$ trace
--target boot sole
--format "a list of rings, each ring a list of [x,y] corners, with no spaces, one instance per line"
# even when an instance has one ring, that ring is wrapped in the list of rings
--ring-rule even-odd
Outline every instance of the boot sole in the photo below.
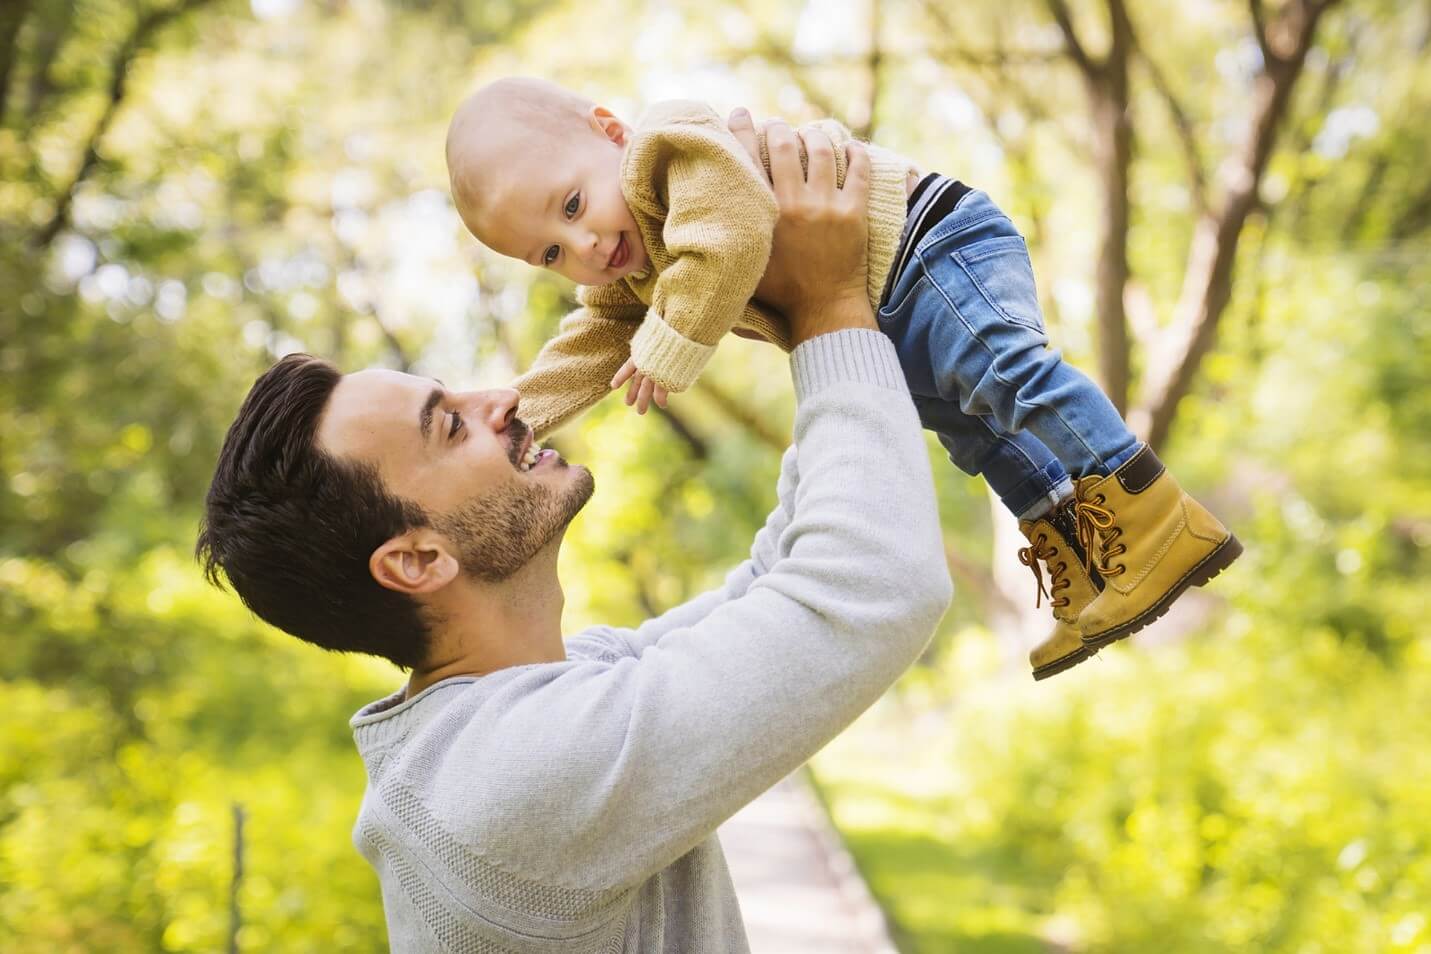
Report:
[[[1083,637],[1085,648],[1095,652],[1103,647],[1131,636],[1164,615],[1175,601],[1191,586],[1204,586],[1235,561],[1243,553],[1243,545],[1230,533],[1227,538],[1205,558],[1193,567],[1155,604],[1126,623],[1102,633]]]
[[[1043,680],[1060,673],[1094,656],[1098,650],[1084,646],[1069,654],[1034,670],[1032,674],[1035,680]]]

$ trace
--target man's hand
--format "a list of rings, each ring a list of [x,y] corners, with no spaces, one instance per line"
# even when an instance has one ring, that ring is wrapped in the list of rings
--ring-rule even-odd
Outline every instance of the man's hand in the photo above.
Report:
[[[827,136],[815,129],[799,134],[777,119],[765,125],[772,185],[779,209],[771,260],[756,292],[758,299],[784,313],[792,326],[792,347],[819,334],[851,327],[878,329],[867,298],[867,205],[869,178],[868,156],[861,144],[851,143],[846,148],[848,167],[843,189],[836,186],[833,146]],[[731,114],[728,126],[759,166],[759,154],[755,130],[748,113],[738,109]],[[799,156],[799,139],[804,142],[808,160],[808,179],[802,172]]]
[[[635,404],[638,414],[644,414],[652,401],[664,409],[667,405],[667,390],[653,381],[636,368],[633,358],[629,358],[613,378],[609,387],[616,389],[629,379],[630,383],[624,402],[629,406]]]

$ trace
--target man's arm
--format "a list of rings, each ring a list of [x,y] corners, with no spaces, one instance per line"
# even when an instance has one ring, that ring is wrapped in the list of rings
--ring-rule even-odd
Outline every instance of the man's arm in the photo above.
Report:
[[[951,596],[923,436],[893,346],[875,327],[863,281],[865,246],[863,203],[869,163],[854,149],[845,191],[833,193],[833,162],[812,150],[809,183],[800,180],[798,158],[782,131],[770,130],[772,165],[789,251],[801,251],[792,270],[772,285],[776,306],[785,308],[798,344],[790,357],[796,394],[795,447],[797,471],[780,500],[790,519],[775,539],[774,561],[739,597],[725,602],[688,627],[672,630],[636,657],[516,667],[489,693],[472,697],[482,711],[444,744],[445,754],[425,761],[423,782],[437,816],[459,825],[490,861],[531,881],[601,893],[638,884],[694,847],[744,804],[804,762],[882,694],[923,649]]]
[[[878,328],[858,288],[865,281],[863,268],[864,258],[864,229],[840,229],[838,221],[819,222],[821,215],[844,216],[866,226],[865,181],[854,182],[851,190],[842,189],[847,165],[837,160],[833,141],[821,130],[805,143],[782,122],[768,124],[769,136],[760,138],[747,111],[739,108],[731,113],[728,130],[750,161],[751,169],[768,168],[780,211],[772,254],[759,288],[763,301],[791,317],[792,346],[817,335],[846,328]],[[642,625],[633,639],[631,630],[613,630],[636,654],[672,630],[688,625],[739,594],[773,563],[774,546],[790,517],[779,503],[754,541],[751,558],[728,575],[725,586],[708,592]],[[792,498],[798,464],[792,447],[783,458],[778,499]],[[867,180],[867,161],[860,155],[859,178]],[[818,233],[819,241],[800,240]]]
[[[520,860],[529,876],[602,889],[635,885],[691,849],[751,799],[800,765],[875,701],[918,656],[947,604],[950,594],[925,443],[890,342],[878,332],[855,330],[822,336],[799,347],[792,356],[797,393],[796,444],[800,474],[782,503],[792,517],[777,540],[777,561],[738,598],[727,601],[689,627],[671,631],[637,657],[606,664],[584,660],[531,669],[502,692],[510,706],[453,744],[462,757],[445,759],[435,789],[452,796],[454,814],[480,793],[482,830],[474,834],[494,856]],[[500,778],[468,782],[473,767],[500,766]]]

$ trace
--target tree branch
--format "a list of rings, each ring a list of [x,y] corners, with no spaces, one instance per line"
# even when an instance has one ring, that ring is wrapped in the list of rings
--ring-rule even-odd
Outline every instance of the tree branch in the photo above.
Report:
[[[32,248],[43,249],[69,224],[73,201],[78,190],[99,163],[99,145],[112,123],[127,94],[129,71],[134,61],[146,48],[160,29],[176,19],[206,4],[212,0],[182,0],[174,6],[150,12],[140,18],[134,29],[119,48],[112,63],[111,78],[106,105],[87,140],[82,159],[72,179],[61,191],[50,219],[31,239]]]
[[[1091,58],[1077,35],[1071,16],[1065,0],[1045,0],[1046,5],[1060,30],[1068,56],[1072,59],[1088,80],[1095,80],[1104,65]]]
[[[1127,417],[1130,427],[1156,448],[1166,440],[1180,400],[1187,394],[1201,362],[1211,348],[1219,322],[1228,304],[1240,235],[1248,216],[1259,207],[1260,186],[1322,13],[1337,1],[1307,5],[1305,1],[1288,9],[1278,26],[1293,36],[1293,43],[1286,55],[1265,63],[1254,85],[1251,132],[1228,169],[1228,189],[1218,213],[1204,217],[1196,226],[1183,286],[1174,314],[1173,329],[1179,347],[1149,372],[1146,399]]]
[[[966,592],[977,594],[984,603],[985,617],[1004,615],[1017,615],[1020,609],[999,587],[992,572],[974,561],[967,558],[946,541],[944,551],[949,570]]]
[[[1414,198],[1402,204],[1402,210],[1390,227],[1389,234],[1395,241],[1406,241],[1431,226],[1431,181],[1428,181]]]
[[[793,54],[788,45],[770,34],[762,34],[754,43],[751,51],[754,55],[784,67],[799,88],[803,97],[823,115],[836,116],[842,112],[820,87],[813,83],[806,74],[806,64],[802,64]]]
[[[767,446],[782,454],[790,443],[788,435],[780,433],[764,418],[747,408],[713,381],[710,375],[705,375],[698,379],[693,390],[704,394],[728,417],[742,426],[746,432]]]
[[[1249,0],[1249,10],[1253,24],[1254,37],[1260,50],[1265,64],[1270,64],[1280,59],[1271,49],[1262,0]]]
[[[413,362],[406,348],[396,334],[383,320],[378,308],[374,306],[368,309],[368,313],[379,329],[382,336],[398,365],[397,370],[407,373],[411,370]]]
[[[1168,111],[1179,140],[1196,209],[1199,214],[1206,213],[1209,203],[1206,175],[1198,146],[1194,124],[1160,68],[1143,47],[1135,41],[1133,49],[1137,59],[1147,71],[1152,85]]]
[[[664,408],[653,404],[657,416],[665,422],[682,442],[686,445],[692,457],[697,460],[706,460],[709,456],[709,449],[705,440],[691,428],[682,415],[668,407]]]
[[[41,110],[58,87],[53,74],[53,66],[67,33],[73,22],[76,3],[64,3],[41,11],[33,27],[34,45],[31,60],[25,112],[26,121],[33,127],[39,122]]]
[[[4,122],[11,76],[17,56],[18,34],[30,10],[31,0],[15,0],[0,9],[0,125]]]
[[[1015,99],[1019,108],[1030,121],[1029,125],[1046,125],[1075,153],[1083,152],[1087,145],[1077,139],[1060,120],[1060,116],[1053,115],[1038,98],[1030,94],[1021,79],[1009,68],[1030,63],[1051,64],[1063,59],[1065,55],[1061,47],[1055,50],[1011,50],[1004,46],[997,36],[987,50],[973,50],[968,48],[945,45],[929,52],[947,67],[966,66],[992,73],[998,99]],[[967,87],[964,92],[980,111],[986,126],[1005,151],[1013,151],[1018,148],[1000,131],[991,104],[978,101]],[[938,35],[955,35],[959,32],[943,10],[932,0],[925,0],[924,9],[935,23]],[[987,77],[980,76],[987,86]]]
[[[1032,48],[1009,49],[999,46],[983,49],[979,49],[951,44],[940,44],[927,52],[946,63],[957,63],[974,67],[1002,69],[1023,65],[1049,65],[1057,62],[1066,56],[1063,50],[1047,50]],[[944,19],[944,14],[931,3],[926,3],[931,15],[938,19]]]

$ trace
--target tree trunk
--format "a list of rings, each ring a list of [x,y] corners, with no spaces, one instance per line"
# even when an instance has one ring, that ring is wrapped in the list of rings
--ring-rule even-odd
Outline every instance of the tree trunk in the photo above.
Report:
[[[0,125],[4,122],[9,87],[14,64],[18,54],[18,36],[25,18],[29,11],[30,0],[16,0],[0,9]]]
[[[1129,99],[1129,69],[1134,40],[1132,24],[1123,0],[1106,0],[1110,26],[1110,40],[1107,54],[1095,59],[1079,36],[1065,0],[1045,0],[1062,36],[1064,53],[1081,74],[1089,103],[1094,139],[1094,159],[1100,183],[1102,215],[1096,277],[1095,300],[1099,344],[1098,359],[1102,387],[1121,415],[1126,410],[1130,373],[1129,345],[1124,296],[1129,277],[1127,246],[1130,217],[1129,185],[1133,146],[1133,135]]]
[[[1127,244],[1130,221],[1129,179],[1132,150],[1132,129],[1128,114],[1126,64],[1124,60],[1121,96],[1105,92],[1094,99],[1092,108],[1096,139],[1096,157],[1102,194],[1102,220],[1096,275],[1095,305],[1097,314],[1099,372],[1102,386],[1115,407],[1122,413],[1126,410],[1130,375],[1129,342],[1124,297],[1129,278]]]

